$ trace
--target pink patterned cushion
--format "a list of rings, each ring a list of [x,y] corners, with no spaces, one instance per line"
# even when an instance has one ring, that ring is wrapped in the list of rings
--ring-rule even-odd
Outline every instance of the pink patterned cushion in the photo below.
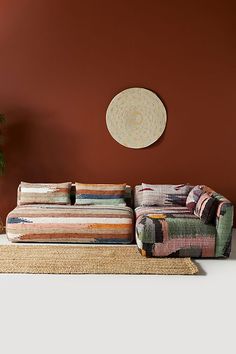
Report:
[[[204,193],[202,189],[202,186],[198,185],[196,185],[189,193],[187,197],[186,204],[187,208],[193,213],[196,207],[196,205],[201,195]]]
[[[187,184],[173,185],[166,185],[162,184],[156,185],[142,183],[142,189],[143,193],[142,206],[166,206],[177,205],[186,206],[186,200],[190,190],[193,187]]]

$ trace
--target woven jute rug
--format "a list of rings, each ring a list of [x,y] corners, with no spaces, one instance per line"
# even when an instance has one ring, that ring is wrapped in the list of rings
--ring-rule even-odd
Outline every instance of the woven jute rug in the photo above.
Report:
[[[93,245],[57,245],[49,244],[45,245],[19,244],[6,244],[0,246],[0,273],[20,273],[43,274],[160,274],[189,275],[196,274],[198,270],[195,264],[188,258],[146,258],[140,255],[135,245],[123,246],[113,246],[107,245],[103,246]]]

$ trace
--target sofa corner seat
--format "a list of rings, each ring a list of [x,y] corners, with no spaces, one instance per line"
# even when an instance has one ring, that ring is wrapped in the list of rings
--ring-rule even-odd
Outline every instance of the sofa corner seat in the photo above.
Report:
[[[143,256],[150,257],[164,257],[168,256],[177,257],[193,257],[198,258],[229,257],[231,249],[231,245],[233,222],[233,206],[231,202],[218,193],[214,192],[212,196],[217,199],[218,205],[215,220],[209,224],[204,224],[202,220],[191,212],[187,207],[175,205],[162,207],[144,207],[140,206],[141,203],[139,191],[141,186],[136,186],[135,191],[135,213],[136,217],[135,234],[137,244],[140,252]]]

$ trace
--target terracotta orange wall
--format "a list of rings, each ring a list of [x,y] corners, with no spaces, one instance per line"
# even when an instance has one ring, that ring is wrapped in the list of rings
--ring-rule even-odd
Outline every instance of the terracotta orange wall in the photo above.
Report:
[[[76,180],[90,182],[127,182],[133,185],[143,181],[154,183],[205,183],[223,194],[236,203],[235,172],[236,133],[235,52],[235,1],[195,1],[121,0],[117,1],[15,0],[0,0],[0,111],[6,113],[7,121],[5,151],[7,166],[5,175],[0,178],[1,214],[2,218],[16,205],[16,188],[21,180],[39,182]],[[113,96],[123,89],[136,86],[149,88],[158,93],[165,103],[168,111],[168,124],[164,136],[155,144],[149,148],[137,150],[128,149],[115,142],[108,133],[105,123],[106,108]]]

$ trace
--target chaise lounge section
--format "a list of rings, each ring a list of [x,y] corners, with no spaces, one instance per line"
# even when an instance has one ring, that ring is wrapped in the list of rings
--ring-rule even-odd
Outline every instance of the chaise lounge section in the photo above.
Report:
[[[59,201],[64,200],[62,194],[65,192],[53,192],[53,195],[49,201],[51,202],[56,200],[56,203],[43,204],[39,203],[35,204],[28,204],[30,191],[35,191],[35,186],[29,188],[29,192],[26,197],[27,204],[22,204],[21,184],[18,189],[18,206],[8,214],[6,222],[6,231],[8,239],[12,242],[47,242],[84,243],[129,244],[133,242],[133,211],[130,206],[131,200],[131,190],[129,186],[126,187],[124,199],[127,205],[70,205],[75,203],[75,185],[69,184],[69,200],[67,205],[59,204]],[[35,200],[35,196],[30,199],[39,201],[38,193]],[[46,198],[43,193],[43,202]],[[60,187],[65,191],[65,186]]]

